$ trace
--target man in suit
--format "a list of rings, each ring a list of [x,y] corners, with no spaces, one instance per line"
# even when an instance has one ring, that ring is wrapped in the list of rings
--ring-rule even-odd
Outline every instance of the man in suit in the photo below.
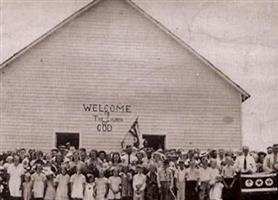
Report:
[[[237,158],[235,162],[235,167],[237,171],[238,172],[244,174],[250,174],[255,173],[257,169],[256,168],[256,164],[254,159],[249,153],[249,147],[245,146],[243,146],[242,149],[242,155],[238,157]]]

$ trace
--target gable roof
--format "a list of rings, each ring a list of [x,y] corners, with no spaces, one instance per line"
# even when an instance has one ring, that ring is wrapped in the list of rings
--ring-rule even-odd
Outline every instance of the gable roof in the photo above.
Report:
[[[248,93],[221,71],[217,68],[209,61],[204,57],[201,55],[196,51],[189,45],[176,35],[170,30],[146,12],[134,2],[131,0],[122,0],[126,2],[150,21],[176,41],[176,42],[182,46],[195,56],[198,58],[209,67],[223,79],[232,86],[240,93],[242,98],[242,103],[250,97],[250,94]],[[71,21],[97,4],[104,0],[92,0],[92,1],[65,19],[54,27],[38,38],[25,47],[21,49],[6,60],[0,64],[0,71],[4,69],[6,67],[12,62],[19,57],[29,50],[34,46],[44,40],[45,38],[54,33],[59,29]]]

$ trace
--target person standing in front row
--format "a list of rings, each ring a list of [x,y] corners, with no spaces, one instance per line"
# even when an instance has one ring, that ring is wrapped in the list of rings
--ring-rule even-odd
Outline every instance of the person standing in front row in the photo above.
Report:
[[[249,154],[249,147],[245,146],[243,146],[242,149],[242,155],[238,157],[237,158],[235,162],[235,167],[236,171],[242,174],[251,174],[257,172],[256,165],[254,158]]]
[[[163,163],[163,167],[158,170],[158,185],[160,193],[161,199],[162,200],[170,200],[172,197],[172,193],[171,191],[173,187],[173,175],[171,170],[169,167],[169,161],[167,160],[166,159]]]
[[[82,200],[95,200],[96,195],[96,191],[95,178],[93,174],[87,174],[87,180],[88,180],[85,187],[84,199]]]
[[[46,186],[46,177],[42,172],[43,167],[42,166],[41,164],[36,164],[36,172],[31,176],[32,186],[33,196],[35,200],[43,200],[44,196],[44,194]]]
[[[96,182],[96,200],[106,200],[107,198],[108,193],[109,189],[109,185],[108,180],[104,175],[104,172],[105,171],[101,170],[99,171],[99,175],[95,182]]]
[[[209,198],[210,183],[211,177],[211,169],[208,165],[208,161],[207,158],[203,157],[201,161],[202,166],[199,170],[199,200],[208,200]]]
[[[82,167],[81,165],[77,165],[76,169],[76,173],[72,175],[70,179],[71,187],[71,196],[72,200],[82,200],[84,196],[86,180],[84,175],[80,172],[82,172]]]
[[[189,161],[189,168],[185,170],[187,170],[187,174],[186,189],[186,200],[198,200],[198,195],[197,184],[199,181],[200,174],[199,173],[199,169],[197,167],[197,163],[195,159],[193,159]]]
[[[146,177],[143,173],[143,166],[141,165],[137,165],[137,173],[133,178],[133,192],[134,190],[133,199],[136,200],[144,200],[144,192],[146,185]]]
[[[69,200],[69,191],[70,187],[69,182],[70,184],[70,178],[68,174],[67,173],[66,168],[67,167],[63,166],[61,168],[61,174],[57,175],[57,176],[54,182],[56,187],[57,187],[56,191],[56,195],[55,200]]]
[[[185,200],[185,190],[186,184],[185,184],[187,176],[187,172],[185,168],[185,164],[184,161],[179,161],[178,166],[178,168],[175,174],[176,185],[178,190],[177,193],[177,200]]]
[[[24,177],[24,181],[22,185],[23,186],[23,190],[22,192],[23,200],[31,200],[32,198],[32,188],[31,175],[28,173],[26,173]]]
[[[235,161],[235,168],[239,175],[244,174],[251,174],[256,172],[257,171],[256,164],[254,159],[249,153],[249,149],[247,146],[243,146],[242,149],[242,155],[238,157],[237,158]],[[253,197],[247,194],[240,194],[241,199],[246,200],[252,200],[253,198]]]
[[[14,160],[14,162],[8,165],[7,171],[8,175],[8,183],[10,195],[13,200],[20,200],[22,196],[21,186],[22,184],[22,175],[23,175],[25,171],[22,165],[21,163],[20,165],[20,159],[18,155],[14,155],[12,159]]]
[[[222,182],[222,177],[219,175],[218,174],[215,178],[214,183],[211,188],[209,192],[209,199],[212,200],[222,200],[222,194],[224,186]]]
[[[121,181],[122,181],[119,175],[119,171],[116,167],[113,171],[113,176],[110,176],[108,180],[109,186],[108,199],[111,200],[120,200],[121,198]]]
[[[154,164],[149,166],[149,171],[146,176],[146,194],[146,200],[160,200],[158,184],[158,179],[157,170]]]

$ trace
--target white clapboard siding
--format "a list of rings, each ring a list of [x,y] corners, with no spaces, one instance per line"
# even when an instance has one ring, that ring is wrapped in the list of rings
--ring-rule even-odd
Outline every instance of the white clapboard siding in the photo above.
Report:
[[[55,132],[77,132],[81,134],[81,147],[111,150],[119,150],[120,142],[138,115],[141,132],[145,134],[166,134],[166,148],[187,148],[198,147],[202,149],[219,147],[228,148],[238,148],[241,144],[241,102],[240,93],[201,61],[185,49],[150,21],[124,1],[120,0],[106,0],[93,7],[48,37],[2,70],[1,79],[1,110],[0,148],[4,150],[19,147],[31,147],[46,150],[55,145]],[[96,128],[96,123],[93,118],[94,112],[84,112],[83,104],[126,104],[131,105],[131,113],[112,113],[110,117],[121,117],[124,121],[120,123],[112,123],[114,130],[110,133],[97,133]]]

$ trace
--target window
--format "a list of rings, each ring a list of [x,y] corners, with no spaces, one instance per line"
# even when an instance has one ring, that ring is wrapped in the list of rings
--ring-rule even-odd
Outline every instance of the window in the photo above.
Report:
[[[70,145],[75,147],[77,149],[79,148],[80,142],[79,144],[80,138],[80,137],[79,133],[56,133],[56,147],[59,147],[61,145],[66,145],[66,143],[70,143]]]

